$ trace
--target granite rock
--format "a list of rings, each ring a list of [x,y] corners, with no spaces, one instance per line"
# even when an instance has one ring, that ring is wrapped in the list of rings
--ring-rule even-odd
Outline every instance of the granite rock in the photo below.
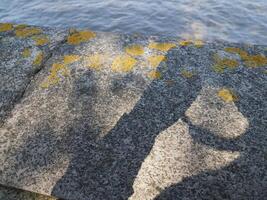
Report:
[[[0,186],[0,199],[3,200],[56,200],[56,198],[51,197],[30,192],[8,187]]]
[[[41,69],[44,62],[50,57],[51,53],[56,46],[63,41],[67,34],[67,32],[63,30],[44,28],[22,25],[4,24],[0,24],[0,64],[0,124],[2,124],[4,119],[8,116],[13,107],[22,97],[28,85],[36,73]],[[5,26],[9,25],[12,27],[7,31],[1,31],[1,26]]]
[[[1,127],[0,181],[1,184],[65,199],[85,200],[92,199],[129,199],[133,200],[144,199],[262,199],[266,198],[267,172],[267,137],[266,133],[267,107],[266,46],[255,46],[243,44],[233,44],[220,41],[203,43],[199,41],[182,41],[177,38],[163,38],[135,35],[114,34],[71,29],[66,40],[56,46],[56,50],[52,50],[39,71],[33,75],[23,94]],[[7,40],[5,35],[0,41]],[[2,56],[1,61],[6,58]]]

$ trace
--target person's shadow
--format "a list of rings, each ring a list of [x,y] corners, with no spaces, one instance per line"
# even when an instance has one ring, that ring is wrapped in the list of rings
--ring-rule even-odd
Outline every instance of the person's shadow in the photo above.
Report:
[[[133,184],[142,163],[150,151],[158,134],[172,125],[183,116],[185,112],[197,96],[201,88],[201,82],[198,74],[188,79],[179,75],[182,66],[177,64],[182,62],[187,63],[186,56],[181,54],[169,58],[169,55],[176,49],[172,49],[167,56],[168,57],[167,66],[161,63],[157,69],[162,75],[161,79],[156,79],[151,82],[139,100],[129,114],[124,114],[108,134],[98,142],[89,142],[96,139],[89,137],[91,127],[89,122],[86,130],[82,133],[79,129],[75,131],[75,127],[69,130],[67,141],[71,142],[75,138],[79,137],[80,145],[73,153],[73,158],[70,162],[69,166],[64,175],[56,184],[53,189],[52,194],[60,197],[72,199],[117,199],[128,199],[133,192]],[[83,123],[77,119],[76,127]],[[195,66],[201,60],[195,59]]]
[[[190,118],[185,120],[189,126],[189,133],[195,133],[191,135],[195,142],[206,145],[212,148],[219,150],[236,151],[240,152],[240,157],[228,165],[218,170],[211,170],[186,178],[182,181],[167,188],[158,195],[155,199],[159,200],[188,199],[232,199],[239,200],[249,199],[258,200],[267,199],[267,113],[267,82],[266,75],[254,71],[250,69],[236,74],[234,79],[231,75],[223,75],[225,87],[233,88],[238,94],[238,100],[235,104],[240,112],[246,117],[249,122],[249,126],[244,134],[234,139],[228,139],[219,137],[201,127],[195,126],[190,122]]]
[[[185,113],[202,89],[202,81],[198,74],[188,79],[180,76],[181,68],[186,65],[206,65],[205,60],[210,60],[211,58],[196,56],[192,60],[192,56],[188,50],[183,53],[173,53],[177,49],[172,49],[168,54],[167,66],[160,64],[157,70],[162,73],[162,78],[152,81],[129,114],[124,114],[117,123],[99,142],[94,135],[95,128],[89,117],[86,122],[84,117],[79,118],[68,132],[65,144],[70,144],[72,158],[64,175],[53,188],[52,195],[69,199],[119,199],[127,199],[133,194],[133,183],[144,160],[150,152],[154,144],[155,138],[163,131],[174,124],[181,118],[189,124],[190,133],[193,132],[192,137],[194,141],[220,150],[239,151],[242,156],[229,165],[219,170],[208,171],[188,178],[164,190],[156,199],[265,199],[266,195],[266,131],[266,96],[266,80],[265,75],[249,71],[234,73],[228,73],[220,75],[220,84],[233,89],[239,95],[239,99],[236,103],[238,109],[249,121],[249,127],[246,133],[236,139],[229,139],[219,138],[201,127],[196,127],[185,117]],[[77,101],[79,94],[73,96],[70,102]],[[248,86],[243,85],[243,80]]]

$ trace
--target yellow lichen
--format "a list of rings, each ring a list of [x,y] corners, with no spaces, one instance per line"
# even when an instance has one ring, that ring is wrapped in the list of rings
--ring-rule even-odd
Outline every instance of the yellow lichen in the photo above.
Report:
[[[148,48],[152,49],[156,49],[157,50],[166,52],[167,51],[171,49],[172,48],[176,47],[176,44],[174,43],[161,43],[151,42],[148,47]]]
[[[195,39],[194,44],[197,48],[200,48],[204,46],[204,42],[201,40],[196,40]]]
[[[161,76],[161,73],[155,70],[151,71],[146,75],[151,79],[157,79],[161,78],[162,74]]]
[[[244,64],[248,67],[260,67],[266,65],[267,65],[267,58],[265,56],[261,55],[250,55],[245,51],[238,48],[232,47],[228,47],[224,49],[226,50],[224,51],[231,53],[235,53],[239,55],[244,62]]]
[[[31,38],[35,41],[35,45],[37,46],[41,46],[45,45],[49,43],[49,40],[47,36],[41,35],[43,36],[34,36]]]
[[[226,68],[233,69],[239,66],[239,65],[238,61],[232,59],[224,58],[220,58],[216,53],[214,56],[215,65],[213,67],[214,71],[218,73],[223,73]]]
[[[133,58],[127,55],[121,55],[117,56],[114,60],[112,64],[112,67],[111,67],[113,71],[120,72],[127,72],[131,71],[137,62],[136,59]]]
[[[194,75],[194,73],[190,71],[184,70],[183,71],[182,69],[181,74],[184,78],[192,78]]]
[[[144,50],[143,46],[139,45],[131,45],[133,46],[129,46],[125,48],[126,53],[127,53],[132,56],[139,56],[144,54]]]
[[[265,56],[261,55],[250,55],[252,56],[248,56],[244,61],[244,64],[248,67],[260,67],[266,65],[267,65],[267,58]]]
[[[90,68],[97,69],[99,69],[104,62],[104,58],[103,60],[104,55],[96,54],[88,56],[85,58],[86,64],[86,66]]]
[[[77,55],[65,55],[64,58],[64,64],[67,64],[65,65],[73,63],[80,60],[81,58],[81,56]]]
[[[0,26],[0,32],[2,32],[11,31],[13,28],[13,24],[9,23],[1,23]]]
[[[55,63],[52,65],[51,74],[51,75],[55,76],[58,72],[62,72],[60,73],[64,76],[69,76],[69,72],[65,64],[59,63]]]
[[[23,29],[27,27],[27,25],[25,24],[20,24],[16,26],[15,25],[15,29]]]
[[[159,66],[160,63],[167,60],[165,56],[161,55],[155,55],[157,56],[152,56],[148,57],[148,61],[151,66],[154,67],[155,67]]]
[[[49,76],[48,76],[46,81],[42,82],[40,86],[43,88],[48,88],[52,85],[53,85],[57,84],[60,80],[61,79],[57,76],[51,75]]]
[[[22,56],[25,58],[30,57],[31,53],[29,48],[25,48],[22,53]]]
[[[61,73],[61,75],[65,76],[69,76],[69,71],[66,66],[67,65],[65,65],[61,63],[54,63],[51,68],[49,76],[48,76],[46,81],[44,81],[41,85],[42,88],[47,88],[58,83],[59,83],[60,79],[61,78],[57,75],[60,73]]]
[[[78,31],[76,32],[75,32],[69,35],[67,39],[68,44],[75,45],[77,45],[83,42],[89,41],[91,39],[97,36],[96,35],[94,32],[88,31]]]
[[[191,44],[192,44],[192,40],[183,40],[179,42],[179,45],[182,46],[187,46]]]
[[[230,68],[234,68],[238,66],[239,65],[238,61],[230,59],[223,59],[219,61],[218,64],[222,66],[224,66]]]
[[[217,94],[222,100],[228,103],[230,102],[234,102],[238,100],[238,98],[236,94],[231,90],[226,88],[222,88],[224,89],[220,89]]]
[[[239,49],[241,48],[232,47],[228,47],[224,49],[226,52],[240,54],[238,55],[242,58],[240,59],[246,59],[248,57],[248,53],[246,51]]]
[[[225,67],[220,65],[216,65],[218,64],[215,65],[212,67],[215,72],[218,73],[223,73],[225,69]]]
[[[28,27],[25,28],[17,29],[15,31],[16,36],[19,37],[25,38],[28,37],[35,35],[41,34],[42,32],[42,30],[38,28]]]
[[[41,64],[43,60],[43,56],[44,56],[42,52],[38,54],[33,62],[33,65],[41,65]]]

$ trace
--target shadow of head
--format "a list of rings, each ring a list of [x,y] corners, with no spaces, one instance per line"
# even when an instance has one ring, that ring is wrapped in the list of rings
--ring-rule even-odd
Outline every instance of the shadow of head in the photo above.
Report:
[[[265,187],[266,185],[266,160],[266,148],[267,140],[266,131],[267,127],[266,123],[267,119],[266,114],[267,110],[266,103],[266,76],[256,71],[248,70],[243,73],[233,74],[227,74],[223,75],[223,85],[227,88],[231,88],[236,94],[238,98],[232,106],[236,107],[236,111],[241,113],[248,125],[245,129],[238,127],[228,132],[244,130],[234,137],[226,137],[214,134],[210,129],[205,128],[200,124],[196,124],[194,119],[189,115],[185,120],[189,126],[189,132],[194,141],[201,144],[217,150],[227,151],[231,152],[236,151],[240,153],[240,157],[224,167],[216,170],[211,170],[205,171],[197,175],[186,178],[180,182],[172,185],[161,192],[156,199],[175,199],[179,196],[179,199],[264,199],[267,195]],[[231,122],[231,113],[228,113],[228,121]],[[236,114],[234,120],[236,120]]]

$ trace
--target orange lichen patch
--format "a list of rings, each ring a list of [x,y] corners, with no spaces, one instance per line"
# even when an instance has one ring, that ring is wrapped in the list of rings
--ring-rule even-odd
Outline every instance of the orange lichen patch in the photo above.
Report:
[[[224,89],[220,89],[217,94],[222,100],[228,103],[230,102],[234,102],[238,100],[238,98],[236,94],[231,90],[226,88],[222,88]]]
[[[64,59],[64,64],[67,64],[65,65],[69,64],[79,61],[81,58],[81,56],[77,55],[65,55],[63,61]]]
[[[31,53],[29,48],[25,48],[22,53],[22,56],[25,58],[30,57]]]
[[[127,55],[121,55],[117,56],[114,60],[112,64],[112,67],[111,67],[113,71],[120,72],[127,72],[131,71],[137,62],[136,59],[133,58]]]
[[[0,32],[2,32],[11,31],[13,28],[13,24],[9,23],[1,23],[0,26]]]
[[[98,54],[94,54],[94,55],[87,56],[85,59],[86,63],[86,65],[88,68],[99,69],[102,67],[100,66],[104,64],[104,57],[106,56]]]
[[[192,40],[183,40],[179,42],[179,45],[182,46],[187,46],[193,43]]]
[[[39,34],[43,33],[42,32],[42,30],[38,28],[26,27],[27,28],[16,29],[15,32],[16,36],[19,37],[25,38],[28,37]]]
[[[161,43],[151,42],[148,47],[148,48],[152,49],[156,49],[157,50],[166,52],[167,51],[171,49],[172,48],[176,47],[176,44],[174,43]]]
[[[163,61],[166,61],[167,60],[165,56],[161,55],[155,55],[157,56],[152,56],[148,57],[148,61],[152,67],[156,67],[160,65],[159,64]]]
[[[184,78],[192,78],[195,74],[193,72],[185,70],[183,70],[182,69],[181,74]]]
[[[69,36],[68,36],[67,40],[68,44],[75,45],[77,45],[83,42],[89,41],[91,39],[96,37],[96,33],[89,31],[78,31],[73,33]]]
[[[162,77],[161,73],[155,70],[151,71],[146,75],[151,79],[158,79]]]
[[[41,46],[45,45],[49,43],[49,40],[47,36],[42,35],[40,36],[34,36],[31,38],[35,41],[35,45],[37,46]]]
[[[132,56],[140,56],[144,54],[144,50],[143,46],[139,45],[131,45],[133,46],[129,46],[125,48],[126,53],[127,53]]]
[[[47,88],[58,83],[59,83],[60,79],[58,75],[58,73],[60,73],[64,76],[69,76],[70,73],[69,72],[67,68],[64,64],[60,63],[54,63],[52,66],[51,71],[50,69],[50,74],[47,78],[47,80],[42,83],[41,86],[43,88]]]
[[[251,55],[253,56],[249,56],[244,60],[244,64],[248,67],[259,67],[267,65],[267,58],[265,56],[261,55]]]
[[[41,65],[41,64],[43,60],[43,56],[44,56],[42,52],[38,54],[33,62],[33,65]]]
[[[200,48],[204,46],[204,42],[201,40],[196,40],[195,39],[194,44],[197,48]]]

